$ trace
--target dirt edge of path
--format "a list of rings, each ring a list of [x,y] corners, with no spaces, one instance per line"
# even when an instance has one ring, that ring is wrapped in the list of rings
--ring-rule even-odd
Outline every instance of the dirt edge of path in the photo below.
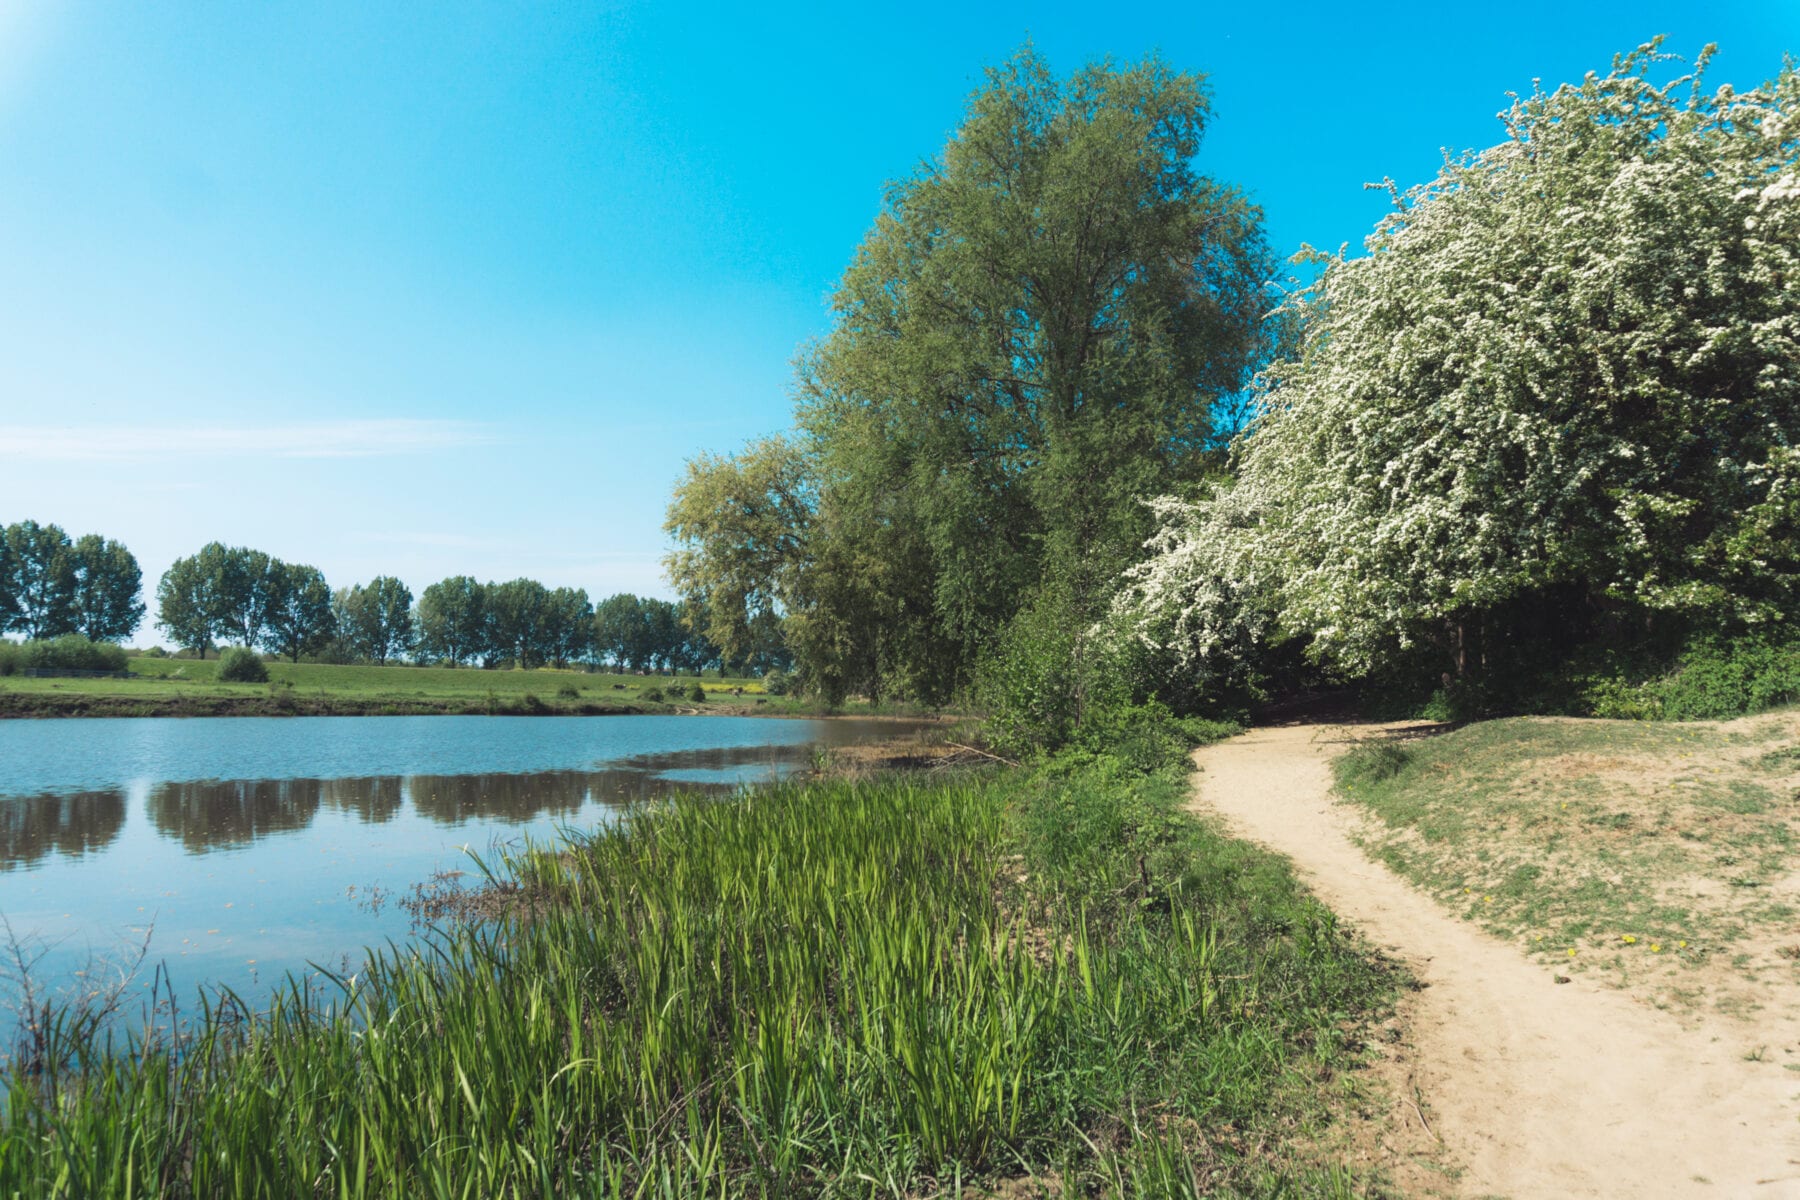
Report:
[[[1196,752],[1195,808],[1220,816],[1232,832],[1284,854],[1325,903],[1377,945],[1407,963],[1422,987],[1411,999],[1405,1035],[1417,1097],[1397,1097],[1396,1123],[1414,1111],[1463,1168],[1460,1179],[1444,1186],[1454,1195],[1516,1197],[1800,1197],[1800,1082],[1775,1063],[1748,1059],[1744,1031],[1713,1022],[1695,1029],[1618,994],[1581,982],[1560,985],[1555,974],[1445,910],[1362,852],[1351,838],[1357,817],[1332,799],[1329,759],[1359,738],[1389,734],[1400,726],[1301,725],[1259,729]],[[1409,1195],[1439,1194],[1428,1176],[1406,1169],[1409,1156],[1396,1148],[1388,1170]]]

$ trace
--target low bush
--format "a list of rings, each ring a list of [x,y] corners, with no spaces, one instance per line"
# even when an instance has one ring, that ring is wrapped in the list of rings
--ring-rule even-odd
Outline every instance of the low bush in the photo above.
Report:
[[[564,683],[557,689],[557,695],[560,699],[571,700],[579,699],[581,692],[580,688],[570,683]]]
[[[705,703],[707,699],[707,694],[704,688],[700,683],[696,682],[687,693],[687,697],[691,703]]]
[[[663,691],[659,686],[652,685],[639,692],[638,699],[645,701],[660,703],[665,699]]]
[[[1559,715],[1634,720],[1726,719],[1800,702],[1800,631],[1779,629],[1732,634],[1711,631],[1684,638],[1671,636],[1620,646],[1586,646],[1542,657],[1537,664],[1495,668],[1432,688],[1398,677],[1364,680],[1362,714],[1371,718],[1458,721],[1505,715]]]
[[[1728,717],[1800,701],[1800,640],[1755,636],[1733,640],[1705,639],[1689,647],[1673,673],[1656,683],[1652,689],[1661,702],[1661,715],[1675,719]]]
[[[266,683],[269,678],[267,666],[257,652],[245,647],[232,647],[222,652],[216,676],[220,681],[239,683]]]
[[[774,669],[764,673],[761,679],[761,685],[765,693],[772,696],[780,696],[788,694],[792,687],[792,679],[788,673],[778,669]]]

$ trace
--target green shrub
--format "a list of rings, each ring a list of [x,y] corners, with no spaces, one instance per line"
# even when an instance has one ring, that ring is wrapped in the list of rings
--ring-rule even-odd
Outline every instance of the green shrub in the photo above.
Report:
[[[787,672],[777,669],[766,671],[761,678],[761,684],[765,693],[772,696],[780,696],[788,694],[792,687],[792,678]]]
[[[692,703],[705,703],[707,699],[707,694],[701,684],[696,682],[688,692],[687,697]]]
[[[1378,783],[1395,777],[1411,763],[1413,755],[1409,748],[1393,741],[1370,741],[1358,745],[1339,756],[1334,763],[1334,770],[1340,785],[1348,788],[1360,784]]]
[[[242,683],[266,683],[269,677],[266,665],[260,656],[247,647],[232,647],[222,653],[219,662],[217,677],[220,681]]]
[[[1146,773],[1168,767],[1180,766],[1193,747],[1216,741],[1243,732],[1240,725],[1197,718],[1178,718],[1159,702],[1152,700],[1140,705],[1111,705],[1091,710],[1082,724],[1075,730],[1069,744],[1073,751],[1083,752],[1092,759],[1108,758],[1133,771]]]
[[[12,675],[17,671],[20,649],[18,645],[8,640],[0,639],[0,677]]]
[[[659,686],[652,685],[643,689],[638,696],[640,700],[660,703],[664,701],[664,694]]]
[[[1731,640],[1708,638],[1691,645],[1674,673],[1655,684],[1663,716],[1675,719],[1720,718],[1734,716],[1800,701],[1800,642],[1759,635]]]
[[[120,646],[110,643],[92,641],[80,634],[68,634],[52,639],[27,642],[16,648],[16,669],[124,672],[129,668],[126,653]]]
[[[1061,594],[1048,588],[1019,611],[1003,630],[992,652],[983,658],[977,670],[976,695],[988,715],[984,731],[990,742],[1005,753],[1024,755],[1036,750],[1053,750],[1067,744],[1077,725],[1082,721],[1084,704],[1090,699],[1080,668],[1083,659],[1077,640],[1078,623],[1071,620]]]
[[[557,696],[562,699],[569,700],[577,700],[581,694],[580,688],[571,683],[564,683],[557,689]]]
[[[1615,652],[1573,669],[1563,666],[1549,684],[1518,707],[1518,711],[1560,713],[1618,719],[1726,719],[1800,701],[1800,638],[1787,630],[1732,637],[1712,633],[1692,638],[1673,652]]]

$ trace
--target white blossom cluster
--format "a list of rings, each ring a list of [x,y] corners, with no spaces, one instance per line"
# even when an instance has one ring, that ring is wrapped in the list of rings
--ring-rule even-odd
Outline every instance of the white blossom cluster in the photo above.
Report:
[[[1177,648],[1204,673],[1273,632],[1310,638],[1317,652],[1352,668],[1367,668],[1427,631],[1549,585],[1579,584],[1617,604],[1761,620],[1792,606],[1800,579],[1800,164],[1800,78],[1790,62],[1773,82],[1751,91],[1705,90],[1703,68],[1659,87],[1648,76],[1665,59],[1652,43],[1579,84],[1514,99],[1500,146],[1446,162],[1437,179],[1402,195],[1356,257],[1326,256],[1320,278],[1287,306],[1304,330],[1300,352],[1265,375],[1260,416],[1236,447],[1238,479],[1200,502],[1156,501],[1162,528],[1119,602],[1144,637]]]

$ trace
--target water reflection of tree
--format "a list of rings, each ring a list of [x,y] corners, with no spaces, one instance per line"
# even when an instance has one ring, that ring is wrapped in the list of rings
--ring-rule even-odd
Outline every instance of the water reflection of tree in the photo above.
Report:
[[[333,779],[324,782],[323,801],[328,808],[356,816],[366,823],[384,823],[397,815],[403,804],[403,779],[399,776]]]
[[[597,800],[608,799],[600,784],[609,772],[563,771],[520,774],[449,775],[414,775],[407,784],[414,805],[420,813],[440,824],[453,825],[475,819],[495,819],[511,823],[524,823],[547,814],[573,814],[592,797]]]
[[[163,835],[178,838],[192,853],[245,844],[272,834],[303,829],[309,825],[320,807],[324,785],[317,779],[295,779],[289,780],[211,781],[156,784],[149,796],[149,814],[152,822]]]
[[[58,795],[0,798],[0,871],[30,866],[54,851],[70,857],[77,857],[103,849],[117,838],[125,821],[126,797],[123,791],[111,790]]]

